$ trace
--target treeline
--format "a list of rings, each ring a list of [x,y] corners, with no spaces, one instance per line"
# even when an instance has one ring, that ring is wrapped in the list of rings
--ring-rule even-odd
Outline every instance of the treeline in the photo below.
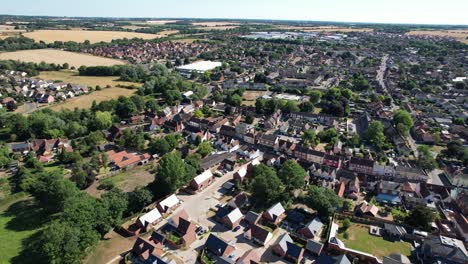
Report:
[[[91,67],[82,66],[78,69],[79,75],[84,76],[119,76],[121,81],[138,82],[144,82],[148,79],[149,73],[140,65],[136,66],[130,65],[116,65],[112,66],[89,66]]]
[[[64,69],[69,69],[69,64],[65,63],[61,65],[60,64],[50,63],[40,62],[42,63],[23,62],[12,60],[0,60],[0,71],[7,70],[26,72],[30,76],[34,76],[39,75],[39,71],[58,71]]]
[[[169,38],[159,38],[151,40],[145,40],[140,38],[112,40],[111,42],[107,42],[91,43],[87,40],[81,43],[72,41],[56,41],[52,43],[46,43],[42,41],[36,43],[33,39],[22,36],[12,37],[0,39],[0,51],[15,51],[19,50],[40,49],[48,48],[63,49],[69,51],[77,52],[87,48],[91,48],[112,45],[127,45],[131,43],[140,42],[161,42],[166,41],[171,39]]]
[[[35,263],[79,263],[89,249],[93,247],[113,228],[118,226],[123,222],[123,218],[140,211],[154,199],[151,192],[145,188],[137,188],[134,192],[124,193],[120,190],[112,187],[99,198],[95,198],[86,193],[80,191],[73,182],[65,178],[62,170],[44,171],[41,163],[31,154],[25,162],[11,178],[12,187],[18,191],[25,191],[32,195],[41,209],[41,219],[36,219],[45,226],[39,232],[29,239],[24,250],[30,256],[35,259]]]

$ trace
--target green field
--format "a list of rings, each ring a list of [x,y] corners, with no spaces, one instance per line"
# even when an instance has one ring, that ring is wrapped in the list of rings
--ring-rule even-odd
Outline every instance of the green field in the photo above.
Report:
[[[348,239],[343,238],[345,232],[338,233],[337,237],[342,241],[343,241],[346,247],[352,249],[368,253],[373,255],[380,259],[392,253],[399,253],[409,257],[411,254],[411,244],[404,242],[399,241],[395,242],[385,240],[381,237],[375,236],[369,234],[369,226],[357,224],[354,224],[349,227],[347,231],[349,235]]]
[[[39,208],[34,203],[25,193],[18,193],[5,196],[0,202],[0,241],[2,241],[0,244],[0,263],[39,263],[31,248],[35,238],[34,236],[48,219],[47,215]]]

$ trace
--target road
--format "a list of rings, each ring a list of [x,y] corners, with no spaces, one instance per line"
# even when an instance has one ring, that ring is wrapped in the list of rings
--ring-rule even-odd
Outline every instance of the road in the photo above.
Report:
[[[385,81],[385,75],[387,68],[387,62],[389,57],[386,53],[382,58],[381,60],[381,64],[377,72],[376,78],[380,85],[383,91],[386,96],[390,96],[390,95],[386,86]],[[391,109],[389,110],[393,111],[398,108],[394,103],[392,98],[391,105]]]
[[[213,183],[203,190],[193,195],[182,193],[177,194],[177,196],[182,202],[180,206],[171,214],[176,215],[179,211],[185,210],[192,221],[196,222],[206,228],[216,225],[207,219],[207,213],[210,208],[214,208],[219,203],[219,199],[224,195],[220,192],[224,183],[232,179],[234,174],[238,170],[227,173],[221,177],[215,179]],[[193,250],[179,250],[175,251],[169,250],[168,252],[181,258],[186,263],[195,263],[196,261],[197,251]],[[195,241],[191,248],[197,248],[205,243],[206,237],[204,239]],[[114,257],[114,258],[107,262],[107,264],[118,263],[122,258],[121,254]],[[157,230],[166,224],[168,219],[172,216],[170,216],[156,225],[155,224],[154,229]]]

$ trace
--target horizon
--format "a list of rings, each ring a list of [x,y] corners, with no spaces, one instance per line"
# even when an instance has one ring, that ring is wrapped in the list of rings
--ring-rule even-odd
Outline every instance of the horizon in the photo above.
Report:
[[[32,17],[55,18],[65,18],[88,19],[92,18],[111,19],[127,19],[146,20],[150,19],[159,20],[189,20],[212,21],[243,21],[247,22],[251,21],[272,22],[291,22],[318,23],[341,24],[351,24],[374,25],[372,24],[381,25],[404,25],[427,26],[459,26],[468,27],[468,23],[466,24],[441,24],[419,23],[391,22],[372,22],[350,21],[316,20],[298,20],[290,19],[248,18],[225,18],[213,17],[209,18],[189,17],[142,17],[108,16],[66,16],[44,15],[30,15],[8,14],[0,14],[0,17],[4,16],[5,17]]]
[[[76,18],[130,18],[139,19],[148,18],[173,19],[237,20],[286,21],[336,23],[389,24],[418,25],[441,25],[468,26],[468,20],[463,10],[468,10],[468,2],[460,0],[447,0],[443,6],[439,1],[431,0],[427,1],[419,0],[410,1],[398,0],[390,2],[380,2],[369,0],[362,0],[350,2],[343,0],[332,0],[325,3],[309,0],[291,0],[286,3],[280,0],[272,0],[267,2],[263,0],[250,1],[240,0],[233,2],[210,0],[191,1],[187,0],[179,0],[175,3],[164,1],[138,0],[130,2],[123,0],[104,0],[97,2],[90,0],[83,0],[78,3],[66,3],[56,0],[42,0],[39,6],[34,0],[17,0],[19,1],[3,3],[3,12],[5,16],[34,16]]]

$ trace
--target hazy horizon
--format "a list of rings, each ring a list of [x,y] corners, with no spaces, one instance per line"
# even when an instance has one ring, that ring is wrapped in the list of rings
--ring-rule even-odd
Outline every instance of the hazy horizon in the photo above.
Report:
[[[56,0],[19,0],[2,4],[2,15],[21,16],[87,17],[118,18],[203,19],[263,20],[324,22],[359,23],[404,24],[439,25],[468,25],[468,19],[465,12],[468,8],[468,1],[456,0],[448,0],[440,5],[440,1],[430,0],[421,0],[405,1],[401,0],[385,1],[359,0],[355,1],[337,0],[330,0],[326,2],[310,0],[288,0],[287,2],[279,0],[240,0],[236,1],[204,0],[193,1],[187,0],[170,1],[148,0],[136,0],[132,1],[120,0],[104,0],[96,2],[92,0],[82,0],[78,2],[67,2]]]

